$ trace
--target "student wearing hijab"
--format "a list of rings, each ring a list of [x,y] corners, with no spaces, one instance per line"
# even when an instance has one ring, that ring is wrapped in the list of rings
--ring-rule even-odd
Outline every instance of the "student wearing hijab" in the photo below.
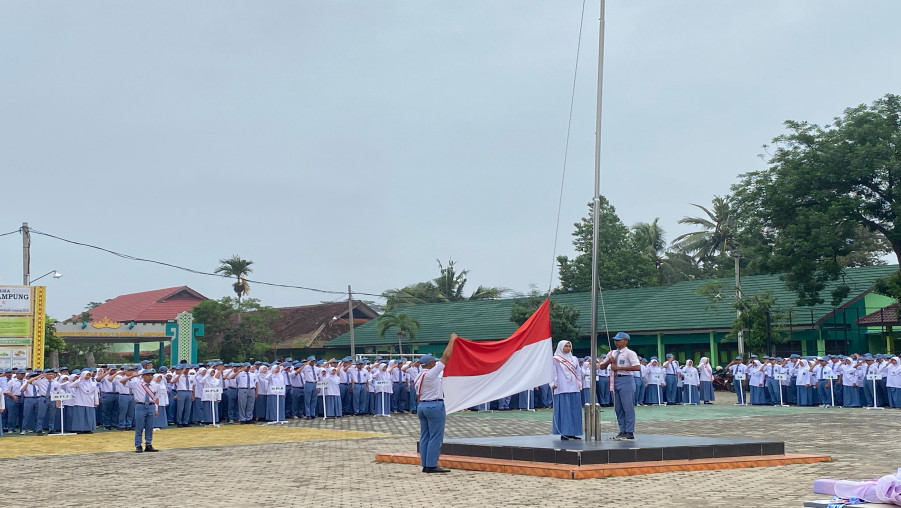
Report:
[[[851,363],[851,359],[846,357],[843,362],[841,379],[843,396],[842,407],[861,407],[861,401],[858,374],[858,372]]]
[[[894,408],[901,408],[901,361],[897,356],[891,358],[886,368],[885,374],[888,397],[889,407]]]
[[[750,403],[753,405],[769,405],[770,403],[767,394],[765,384],[765,368],[756,355],[752,355],[748,365],[748,380],[750,395]]]
[[[698,370],[694,365],[692,359],[687,359],[684,367],[681,369],[683,381],[683,404],[699,405],[699,374]]]
[[[627,347],[630,336],[624,332],[618,332],[613,338],[616,350],[609,352],[605,360],[601,363],[601,367],[611,366],[614,386],[614,408],[620,432],[614,439],[619,440],[634,440],[635,408],[633,403],[635,384],[633,379],[636,374],[640,373],[641,367],[637,354]]]
[[[644,403],[647,405],[656,405],[662,403],[663,389],[662,389],[664,381],[656,382],[653,379],[656,374],[662,378],[664,376],[664,372],[658,361],[657,357],[651,357],[650,361],[647,367],[645,376],[646,386]]]
[[[712,401],[715,400],[712,378],[713,371],[708,357],[702,357],[697,368],[699,373],[699,394],[700,400],[704,402],[704,404],[712,404]]]
[[[801,358],[798,362],[798,366],[796,374],[797,396],[797,406],[813,406],[811,392],[812,393],[810,364],[809,364],[807,359]]]
[[[678,401],[678,396],[677,392],[678,386],[678,376],[680,375],[681,371],[678,361],[675,359],[673,354],[669,353],[666,356],[663,366],[662,366],[665,372],[665,398],[667,404],[676,404]]]
[[[581,369],[578,361],[572,353],[572,344],[568,341],[560,341],[553,356],[554,378],[551,387],[554,391],[552,434],[559,434],[563,440],[580,439],[583,432],[581,404]]]

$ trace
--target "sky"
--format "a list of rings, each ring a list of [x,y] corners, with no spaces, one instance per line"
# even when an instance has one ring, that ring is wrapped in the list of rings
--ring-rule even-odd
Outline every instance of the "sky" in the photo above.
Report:
[[[0,163],[3,185],[0,234],[15,231],[25,222],[36,231],[126,254],[207,272],[234,253],[254,262],[251,279],[338,292],[378,293],[438,276],[438,259],[469,270],[468,291],[485,284],[520,292],[557,285],[554,255],[572,255],[572,225],[586,215],[593,188],[599,3],[576,1],[365,1],[29,2],[0,0]],[[693,229],[677,223],[737,183],[739,174],[766,168],[763,146],[783,132],[786,119],[826,124],[846,109],[900,91],[901,69],[892,57],[901,47],[901,3],[893,0],[703,1],[607,0],[600,186],[626,225],[658,219],[670,240]],[[211,298],[233,295],[229,280],[136,261],[33,233],[31,249],[31,278],[58,269],[63,278],[46,277],[49,315],[64,319],[83,310],[86,304],[129,293],[186,285]],[[345,295],[251,284],[250,295],[271,306],[295,306],[342,299]],[[22,237],[17,233],[0,237],[0,284],[22,284]],[[556,250],[554,241],[568,126],[571,130]]]

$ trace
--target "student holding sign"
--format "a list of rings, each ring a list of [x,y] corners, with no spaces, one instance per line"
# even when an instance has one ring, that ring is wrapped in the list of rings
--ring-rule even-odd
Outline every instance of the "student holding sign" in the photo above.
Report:
[[[713,371],[708,357],[702,357],[698,366],[699,380],[699,394],[700,400],[704,402],[704,404],[712,404],[712,401],[715,400],[712,375]]]
[[[683,381],[683,404],[695,405],[699,405],[699,374],[698,369],[694,367],[693,360],[687,359],[684,367],[681,369]]]

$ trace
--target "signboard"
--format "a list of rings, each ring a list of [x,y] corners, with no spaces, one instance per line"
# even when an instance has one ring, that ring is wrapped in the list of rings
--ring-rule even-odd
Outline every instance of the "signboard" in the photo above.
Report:
[[[652,384],[662,384],[664,381],[664,375],[660,373],[649,374],[649,382]]]
[[[73,398],[73,395],[70,393],[64,392],[61,392],[57,393],[51,393],[50,396],[50,400],[53,401],[69,400]]]
[[[823,379],[831,380],[835,380],[838,379],[838,375],[837,375],[833,372],[828,372],[823,374]]]
[[[31,337],[33,318],[30,316],[2,316],[0,319],[0,337],[11,337],[26,338]]]
[[[745,373],[741,372],[738,372],[734,374],[734,380],[738,381],[742,381],[746,379],[746,377]]]
[[[33,315],[32,287],[27,286],[4,286],[0,288],[0,315],[21,315],[28,316]]]
[[[203,393],[209,395],[218,395],[222,393],[222,388],[220,387],[204,387],[203,389]]]
[[[270,394],[277,395],[284,395],[286,390],[284,386],[271,386],[270,389]]]
[[[783,381],[787,379],[787,374],[783,373],[777,373],[773,376],[775,380],[779,381]]]
[[[392,382],[389,380],[375,380],[372,384],[376,387],[387,387],[392,386]]]
[[[866,380],[875,380],[877,381],[882,379],[882,375],[879,373],[872,373],[866,375]]]

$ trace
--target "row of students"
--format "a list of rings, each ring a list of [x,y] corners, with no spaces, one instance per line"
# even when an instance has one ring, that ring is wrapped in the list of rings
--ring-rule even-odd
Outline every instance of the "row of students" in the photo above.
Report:
[[[742,374],[745,379],[738,384],[743,389],[736,390],[737,404],[771,405],[780,404],[804,406],[880,407],[901,408],[901,360],[896,356],[879,354],[875,355],[832,355],[817,357],[803,357],[794,353],[787,358],[764,356],[762,361],[753,353],[747,363],[739,356],[726,367],[735,379],[735,374]]]

